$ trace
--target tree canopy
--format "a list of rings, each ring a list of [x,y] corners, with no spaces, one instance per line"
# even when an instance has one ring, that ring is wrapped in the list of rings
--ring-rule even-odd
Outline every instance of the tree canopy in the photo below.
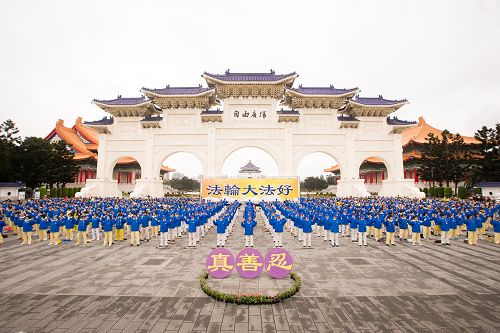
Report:
[[[23,140],[17,135],[19,131],[12,120],[6,120],[0,126],[0,162],[0,181],[8,182],[17,181],[21,181],[25,183],[27,187],[34,188],[44,185],[63,187],[67,183],[72,182],[78,170],[77,162],[73,159],[74,155],[69,146],[63,141],[51,143],[41,138],[35,137],[28,137]]]
[[[477,154],[474,159],[473,178],[475,182],[486,181],[500,181],[500,122],[493,128],[488,128],[484,126],[476,132],[475,137],[480,142]]]

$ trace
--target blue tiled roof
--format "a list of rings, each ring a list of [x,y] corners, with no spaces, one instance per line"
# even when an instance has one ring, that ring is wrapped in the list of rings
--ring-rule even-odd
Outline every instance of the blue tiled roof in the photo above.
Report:
[[[337,117],[338,121],[357,121],[359,122],[360,120],[352,116],[351,116],[342,115]]]
[[[223,111],[218,109],[216,110],[204,110],[200,113],[203,115],[219,115],[223,114]]]
[[[401,120],[396,117],[390,118],[389,116],[386,120],[388,125],[413,125],[418,123],[415,121],[409,121]]]
[[[268,73],[232,73],[228,70],[223,74],[212,74],[205,71],[203,75],[217,79],[222,81],[243,82],[270,82],[277,81],[297,75],[296,72],[294,72],[287,74],[275,74],[274,70],[272,70]]]
[[[84,125],[112,125],[114,122],[114,118],[112,117],[103,117],[102,119],[95,121],[88,121],[84,122]]]
[[[384,99],[382,95],[377,96],[379,97],[373,97],[375,98],[369,97],[356,97],[353,101],[360,104],[367,105],[377,105],[386,106],[393,105],[405,102],[407,102],[407,100],[406,99],[402,100],[390,100]]]
[[[123,98],[120,94],[116,99],[110,100],[100,100],[94,99],[93,102],[95,102],[108,105],[136,105],[144,103],[149,101],[145,96],[130,98]]]
[[[146,116],[145,118],[140,121],[146,122],[149,121],[162,121],[163,119],[163,117],[161,116]]]
[[[0,182],[0,187],[25,187],[25,184],[21,182]]]
[[[500,182],[482,182],[475,185],[478,187],[500,187]]]
[[[260,168],[256,166],[250,161],[247,164],[240,168],[240,172],[251,171],[260,172]]]
[[[299,115],[299,111],[295,110],[291,109],[293,110],[284,110],[282,109],[277,111],[277,113],[280,115]]]
[[[156,89],[152,89],[143,87],[142,90],[148,92],[150,92],[162,95],[195,95],[203,93],[212,89],[203,87],[200,85],[197,87],[171,87],[168,85],[164,88]]]
[[[355,92],[359,89],[357,88],[345,89],[335,88],[332,84],[328,87],[304,87],[300,84],[298,88],[293,88],[287,89],[293,91],[294,91],[298,93],[309,95],[333,95],[331,96],[339,95],[343,95],[349,93]]]

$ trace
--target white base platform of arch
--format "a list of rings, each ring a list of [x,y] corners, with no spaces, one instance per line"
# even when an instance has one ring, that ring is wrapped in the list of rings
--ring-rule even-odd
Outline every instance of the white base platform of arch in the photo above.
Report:
[[[420,192],[419,188],[415,186],[413,179],[402,179],[392,180],[386,179],[388,180],[382,180],[382,187],[378,194],[379,196],[392,197],[398,196],[402,197],[417,198],[425,198],[425,193]]]
[[[364,179],[353,179],[351,180],[338,180],[337,185],[337,190],[336,195],[339,197],[367,197],[371,195],[366,189],[364,183]]]
[[[87,179],[85,187],[82,188],[81,191],[76,193],[74,197],[122,197],[122,192],[118,189],[118,180],[98,179]]]
[[[130,197],[135,198],[149,197],[160,198],[164,196],[163,184],[163,180],[140,179],[136,179],[136,185],[133,192],[130,195]]]

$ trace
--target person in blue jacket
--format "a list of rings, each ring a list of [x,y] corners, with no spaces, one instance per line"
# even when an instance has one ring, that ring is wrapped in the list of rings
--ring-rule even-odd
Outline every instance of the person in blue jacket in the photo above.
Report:
[[[51,220],[50,223],[50,238],[49,245],[57,245],[60,243],[59,238],[59,232],[60,228],[59,224],[58,217],[54,215]]]
[[[500,220],[498,216],[496,218],[491,220],[491,222],[490,222],[493,227],[494,237],[494,243],[498,245],[500,245]]]
[[[441,245],[450,245],[449,240],[449,239],[451,235],[451,231],[450,227],[449,218],[444,215],[443,214],[440,218],[438,217],[441,233]]]
[[[306,216],[302,221],[303,242],[303,247],[306,248],[306,247],[311,248],[311,243],[312,225],[312,221]]]
[[[467,240],[469,245],[476,245],[477,243],[476,224],[476,222],[471,214],[467,218],[466,222],[467,234]]]
[[[254,245],[253,235],[254,233],[254,227],[258,224],[250,217],[243,222],[241,224],[244,230],[245,242],[245,247],[253,247]]]
[[[113,240],[112,234],[113,228],[113,220],[112,220],[110,215],[108,213],[101,222],[102,224],[104,235],[104,239],[103,246],[112,246]]]
[[[67,216],[65,218],[65,240],[68,241],[73,241],[74,222],[74,220],[70,213],[68,212]]]
[[[339,224],[340,216],[338,215],[332,215],[329,222],[329,226],[331,241],[332,247],[339,247],[339,235],[340,229]]]
[[[187,222],[188,226],[188,247],[194,248],[196,247],[197,237],[197,230],[198,228],[197,223],[197,219],[193,216],[189,218]]]
[[[383,224],[382,219],[378,216],[380,215],[376,215],[373,220],[373,224],[375,232],[374,234],[375,240],[375,241],[379,242],[382,238],[382,232]]]
[[[46,215],[44,214],[42,214],[40,221],[39,229],[40,231],[40,240],[43,241],[47,241],[48,236],[49,222],[49,221]]]
[[[158,248],[164,248],[168,247],[168,240],[169,224],[166,216],[165,215],[160,219],[159,223],[160,239],[160,244]]]
[[[85,245],[86,245],[88,241],[87,238],[87,229],[90,223],[90,222],[87,215],[82,215],[78,218],[77,229],[77,238],[76,245],[79,245],[82,240],[84,246]]]
[[[384,222],[384,223],[386,230],[386,244],[387,246],[391,245],[396,246],[394,242],[395,226],[395,224],[393,220],[393,216],[392,215],[388,215],[387,219]]]
[[[280,217],[276,215],[274,217],[274,222],[273,226],[275,239],[275,247],[282,247],[282,240],[284,228],[285,222],[286,224],[286,219]]]
[[[357,220],[356,228],[358,232],[358,246],[363,246],[361,245],[367,246],[367,224],[363,214]]]
[[[216,225],[217,241],[217,247],[224,247],[225,245],[226,224],[223,217],[219,216],[214,222],[215,227]]]
[[[125,220],[121,213],[119,213],[115,220],[115,240],[118,241],[123,241],[125,240],[124,235]]]
[[[399,231],[399,239],[402,241],[404,241],[408,239],[408,222],[405,216],[401,216],[398,221]]]
[[[131,242],[130,246],[140,246],[140,230],[141,222],[138,217],[136,213],[133,216],[129,218],[131,234]]]
[[[23,244],[31,245],[32,241],[33,225],[33,221],[32,216],[28,215],[24,218],[23,223],[23,232],[22,236],[23,240],[22,244],[25,245]]]
[[[3,230],[6,225],[6,223],[3,216],[1,214],[0,217],[0,245],[4,244],[3,237]]]
[[[420,246],[421,244],[421,239],[420,235],[421,229],[421,224],[419,220],[417,215],[414,215],[413,220],[408,223],[411,225],[412,231],[412,236],[411,238],[413,246],[414,244],[415,246],[417,242]]]
[[[349,219],[349,223],[351,238],[351,242],[357,242],[358,235],[357,226],[357,220],[355,215],[354,212],[353,212]]]

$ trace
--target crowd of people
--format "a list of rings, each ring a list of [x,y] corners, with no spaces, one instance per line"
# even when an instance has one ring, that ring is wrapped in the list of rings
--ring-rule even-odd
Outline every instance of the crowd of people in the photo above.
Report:
[[[361,246],[366,246],[369,238],[379,243],[384,237],[386,246],[396,246],[395,238],[410,242],[414,245],[421,245],[422,240],[433,240],[435,236],[442,246],[451,245],[450,240],[459,240],[462,236],[471,246],[491,233],[496,244],[500,244],[500,205],[490,202],[479,202],[463,200],[410,199],[402,198],[373,198],[303,198],[296,202],[288,201],[260,202],[257,206],[250,202],[212,202],[189,198],[133,199],[102,198],[82,199],[49,199],[2,203],[0,214],[0,244],[4,243],[1,233],[10,230],[25,245],[41,241],[55,247],[64,242],[72,242],[76,245],[84,245],[94,241],[102,241],[103,247],[130,239],[130,246],[140,246],[141,242],[148,242],[153,238],[159,238],[158,248],[166,248],[187,233],[188,239],[188,248],[194,248],[211,228],[215,226],[217,236],[216,247],[224,247],[236,221],[240,222],[245,241],[244,247],[254,247],[254,230],[257,225],[257,213],[262,215],[265,230],[271,233],[276,247],[283,247],[283,232],[288,232],[300,241],[304,248],[311,248],[314,235],[335,247],[340,247],[340,237],[345,237]],[[237,213],[240,207],[242,212],[241,220]]]
[[[443,246],[451,245],[450,240],[464,236],[468,244],[476,246],[478,239],[483,240],[489,232],[496,244],[500,244],[500,205],[493,202],[480,202],[460,200],[411,199],[403,198],[372,198],[304,198],[297,202],[286,202],[259,203],[264,213],[266,227],[272,234],[276,246],[282,246],[282,232],[287,230],[302,243],[304,248],[310,248],[313,235],[330,242],[332,247],[340,247],[339,237],[349,237],[351,242],[357,242],[359,246],[367,246],[367,240],[370,236],[379,243],[384,237],[386,246],[396,246],[395,238],[410,242],[414,245],[421,245],[422,240],[435,239]]]
[[[57,246],[64,242],[75,242],[75,245],[84,245],[94,241],[102,241],[104,246],[112,246],[114,241],[120,242],[130,238],[130,246],[140,246],[141,242],[148,242],[154,237],[159,239],[159,248],[167,248],[169,243],[173,243],[184,234],[189,234],[189,247],[195,247],[211,226],[219,220],[224,220],[229,212],[225,208],[226,202],[209,202],[183,198],[139,199],[95,198],[91,199],[55,199],[29,200],[25,202],[3,202],[0,217],[0,231],[4,231],[6,227],[14,233],[23,245],[30,245],[34,240],[48,242],[48,245]]]

